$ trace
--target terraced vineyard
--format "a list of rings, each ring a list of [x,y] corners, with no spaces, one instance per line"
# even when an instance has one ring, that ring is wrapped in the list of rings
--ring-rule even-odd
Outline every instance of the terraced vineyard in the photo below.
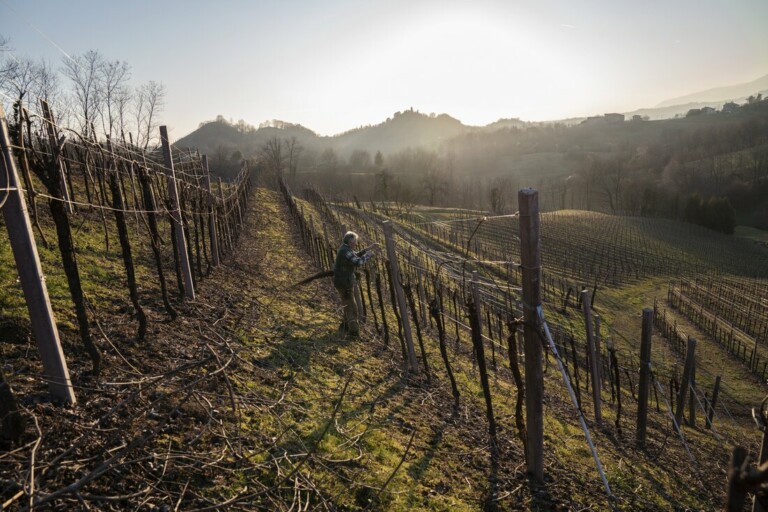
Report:
[[[220,375],[220,386],[214,391],[198,394],[197,380],[180,380],[174,385],[197,398],[199,407],[178,412],[183,403],[159,412],[155,409],[165,392],[151,393],[126,422],[109,431],[134,429],[141,440],[145,414],[151,421],[174,421],[165,462],[156,466],[154,456],[136,453],[131,483],[162,466],[160,491],[146,497],[205,508],[256,503],[283,511],[293,509],[297,492],[305,504],[330,509],[469,509],[481,502],[489,509],[615,508],[624,510],[711,509],[723,503],[722,484],[731,448],[741,443],[756,451],[759,441],[749,411],[768,390],[758,383],[768,366],[764,348],[767,253],[760,247],[714,236],[693,227],[573,211],[542,214],[543,309],[537,311],[547,328],[540,332],[546,391],[540,402],[548,451],[540,457],[547,468],[547,481],[534,482],[525,477],[527,426],[533,424],[521,415],[525,390],[531,390],[522,380],[529,347],[522,349],[526,323],[521,295],[520,218],[516,215],[491,216],[482,212],[411,207],[398,213],[362,205],[329,202],[312,189],[296,198],[282,182],[283,199],[289,211],[280,212],[273,191],[255,192],[263,201],[246,214],[245,200],[250,192],[244,177],[231,187],[232,203],[207,201],[192,157],[176,154],[181,184],[188,183],[180,208],[189,218],[187,246],[197,283],[208,289],[200,299],[177,302],[185,310],[179,321],[160,321],[164,303],[150,300],[151,334],[176,358],[169,375],[199,366],[205,383]],[[361,271],[358,299],[369,338],[364,344],[340,342],[329,326],[336,322],[332,295],[318,285],[299,290],[289,281],[299,273],[331,268],[340,235],[349,228],[362,234],[362,244],[385,244],[383,221],[393,221],[394,256],[382,254]],[[141,390],[150,375],[166,375],[162,358],[155,362],[124,332],[132,331],[133,310],[123,297],[124,308],[101,317],[114,324],[100,332],[109,359],[107,384],[144,401]],[[641,366],[639,346],[641,309],[657,302],[657,334],[653,343],[647,447],[637,448],[634,443]],[[100,482],[84,499],[99,504],[132,496],[122,489],[121,463],[116,458],[106,460],[109,476],[92,469],[83,485]],[[220,471],[220,478],[199,495],[164,479],[165,466],[172,457],[201,478]],[[63,474],[50,461],[56,450],[42,450],[49,480],[36,499],[74,503]],[[151,246],[139,238],[143,214],[168,214],[161,209],[142,208],[134,193],[138,273],[151,289]],[[85,218],[78,231],[84,255],[99,234],[100,211],[120,211],[119,205],[79,212]],[[102,393],[76,357],[76,386],[85,404],[100,403]],[[33,437],[14,456],[5,477],[25,482],[28,461],[36,456]],[[700,338],[696,376],[689,384],[680,375],[687,336]],[[216,240],[233,256],[224,273],[203,272]],[[115,276],[105,279],[95,274],[106,265],[96,254],[87,266],[90,285],[114,292]],[[10,348],[14,383],[33,375],[22,363],[25,345]],[[677,397],[688,398],[684,434],[670,420]],[[158,423],[141,450],[160,453],[166,423]],[[304,248],[290,247],[294,258],[272,253],[293,229]],[[71,466],[100,459],[84,434],[76,448],[82,452]],[[262,219],[247,231],[247,252],[236,251],[237,234],[248,218]],[[130,192],[135,161],[126,157],[118,168]],[[170,249],[160,263],[176,271],[179,296],[184,286]],[[592,346],[585,327],[585,313],[596,314]],[[87,185],[88,163],[68,167]],[[7,299],[6,310],[17,316],[23,304]],[[104,445],[123,451],[123,439],[117,436]],[[74,414],[69,424],[94,436]],[[54,308],[67,310],[64,295],[54,297]],[[328,395],[328,382],[342,383],[336,396]],[[31,385],[23,398],[25,407],[34,404]],[[56,442],[66,447],[66,432],[60,431]],[[140,371],[135,366],[151,362],[158,367]],[[277,279],[275,267],[292,265]],[[8,497],[17,500],[25,494],[15,489]],[[51,273],[51,282],[63,282],[60,273]],[[327,418],[314,427],[308,417]],[[240,451],[241,446],[255,446],[255,453]],[[152,384],[168,383],[161,377],[152,377]],[[120,198],[119,180],[111,193]],[[223,222],[209,222],[215,212]],[[196,432],[185,430],[188,425],[199,425]]]
[[[640,361],[637,319],[640,308],[656,305],[658,337],[654,342],[651,401],[659,415],[672,408],[680,391],[682,366],[687,336],[698,337],[697,374],[691,389],[689,424],[696,424],[694,408],[715,420],[704,427],[722,448],[749,441],[754,448],[760,437],[752,428],[750,408],[758,404],[768,388],[754,383],[765,373],[768,361],[755,340],[749,345],[739,338],[730,344],[721,340],[728,320],[753,333],[765,330],[765,319],[758,313],[768,276],[768,253],[760,246],[688,225],[652,219],[618,217],[588,212],[565,211],[542,214],[541,233],[545,314],[558,351],[585,411],[592,407],[588,399],[590,367],[579,293],[584,287],[590,291],[593,308],[603,320],[603,348],[600,359],[603,393],[610,393],[610,413],[618,426],[623,401],[636,402]],[[485,343],[494,372],[498,366],[498,354],[504,354],[507,318],[521,315],[519,218],[515,215],[491,216],[478,212],[416,207],[392,216],[405,280],[420,290],[413,307],[423,315],[430,297],[442,296],[448,332],[459,341],[470,328],[461,310],[468,295],[471,272],[478,272]],[[313,225],[329,255],[335,238],[347,227],[360,231],[367,241],[384,242],[379,223],[389,218],[383,209],[358,204],[328,203],[314,193],[302,207],[302,213]],[[667,292],[667,283],[682,277],[699,301],[706,295],[709,307],[718,308],[717,323],[695,322],[696,316],[680,306],[679,293]],[[552,353],[547,353],[547,365],[553,364]]]

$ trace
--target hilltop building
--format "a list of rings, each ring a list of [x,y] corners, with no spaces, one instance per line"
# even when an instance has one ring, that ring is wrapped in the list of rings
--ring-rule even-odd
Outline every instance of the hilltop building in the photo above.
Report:
[[[601,116],[590,116],[580,124],[593,125],[603,123],[622,123],[626,120],[624,114],[616,113],[607,113]]]

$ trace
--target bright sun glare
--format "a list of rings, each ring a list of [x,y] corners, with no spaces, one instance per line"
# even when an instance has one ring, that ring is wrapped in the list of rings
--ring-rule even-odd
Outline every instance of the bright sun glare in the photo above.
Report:
[[[524,19],[511,25],[508,20],[495,19],[487,13],[457,11],[441,14],[438,19],[414,20],[399,29],[397,37],[385,40],[378,46],[376,64],[391,72],[393,84],[391,94],[402,97],[405,104],[419,105],[424,111],[449,112],[470,124],[490,122],[500,117],[520,116],[529,119],[543,119],[555,116],[574,103],[587,101],[588,79],[578,61],[540,35],[527,28]],[[563,89],[563,83],[568,85],[569,95],[564,98],[555,92]],[[553,27],[562,31],[573,31],[569,28]],[[457,105],[466,105],[463,111],[457,110]]]

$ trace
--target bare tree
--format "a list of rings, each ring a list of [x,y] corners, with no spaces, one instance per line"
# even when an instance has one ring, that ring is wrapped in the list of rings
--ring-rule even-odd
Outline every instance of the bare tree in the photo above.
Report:
[[[304,148],[301,144],[299,144],[295,136],[285,141],[287,162],[290,178],[293,182],[296,178],[296,175],[299,158]]]
[[[378,173],[376,175],[376,180],[374,190],[375,194],[385,201],[390,200],[390,193],[394,177],[392,173],[387,169],[383,169]]]
[[[98,80],[99,95],[102,100],[99,105],[100,109],[102,129],[107,136],[112,137],[115,129],[119,127],[119,103],[121,91],[124,90],[130,77],[130,66],[126,62],[117,60],[115,61],[103,61],[99,69]]]
[[[14,72],[17,65],[15,58],[10,52],[9,40],[0,34],[0,55],[2,58],[0,61],[0,90],[6,90],[6,83]]]
[[[282,175],[286,159],[284,141],[276,136],[273,136],[259,147],[258,154],[262,162],[269,171],[276,176]]]
[[[150,81],[139,87],[135,96],[134,103],[134,111],[138,134],[137,145],[146,149],[155,137],[154,134],[158,126],[158,117],[164,106],[165,96],[165,87],[160,82]]]
[[[104,59],[98,51],[90,50],[83,55],[64,59],[63,73],[72,83],[72,87],[76,109],[76,114],[80,119],[80,133],[88,133],[91,125],[96,118],[103,100],[100,89],[99,82]]]
[[[334,173],[338,171],[340,164],[338,156],[334,149],[329,147],[324,150],[321,154],[318,160],[318,164],[321,170],[328,173]]]
[[[125,133],[130,131],[128,126],[129,110],[132,97],[132,91],[130,87],[125,85],[116,89],[114,102],[117,121],[117,127],[119,130],[121,139],[125,142]]]
[[[371,166],[371,158],[370,153],[366,150],[357,149],[352,152],[349,158],[349,164],[350,168],[354,171],[364,170]]]
[[[16,59],[15,66],[9,70],[7,77],[7,89],[12,97],[17,101],[22,102],[26,100],[28,104],[30,100],[29,95],[35,85],[37,68],[33,60],[29,58],[24,57]]]
[[[493,213],[498,214],[503,214],[508,212],[510,208],[510,203],[514,196],[515,187],[511,178],[507,177],[501,177],[494,179],[490,185],[489,194],[490,208]]]
[[[428,201],[430,206],[434,206],[439,197],[447,193],[448,189],[448,182],[444,173],[436,168],[430,167],[422,179],[424,189],[427,194]]]
[[[44,100],[50,104],[54,104],[58,103],[58,97],[60,90],[59,76],[53,68],[51,64],[42,59],[36,66],[34,77],[35,81],[34,93],[37,98]]]

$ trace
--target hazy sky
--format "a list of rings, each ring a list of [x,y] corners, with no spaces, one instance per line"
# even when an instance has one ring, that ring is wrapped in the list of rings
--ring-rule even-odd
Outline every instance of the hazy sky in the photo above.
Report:
[[[163,118],[177,139],[219,114],[256,125],[271,118],[299,123],[325,136],[363,125],[380,123],[395,112],[411,108],[427,113],[447,113],[467,124],[486,124],[504,116],[540,121],[651,107],[666,99],[714,87],[748,82],[768,73],[768,0],[615,0],[459,1],[445,0],[213,1],[0,0],[0,35],[7,36],[16,55],[48,59],[58,66],[65,52],[74,56],[95,48],[111,60],[125,60],[132,66],[134,84],[156,79],[167,87],[167,103]]]

